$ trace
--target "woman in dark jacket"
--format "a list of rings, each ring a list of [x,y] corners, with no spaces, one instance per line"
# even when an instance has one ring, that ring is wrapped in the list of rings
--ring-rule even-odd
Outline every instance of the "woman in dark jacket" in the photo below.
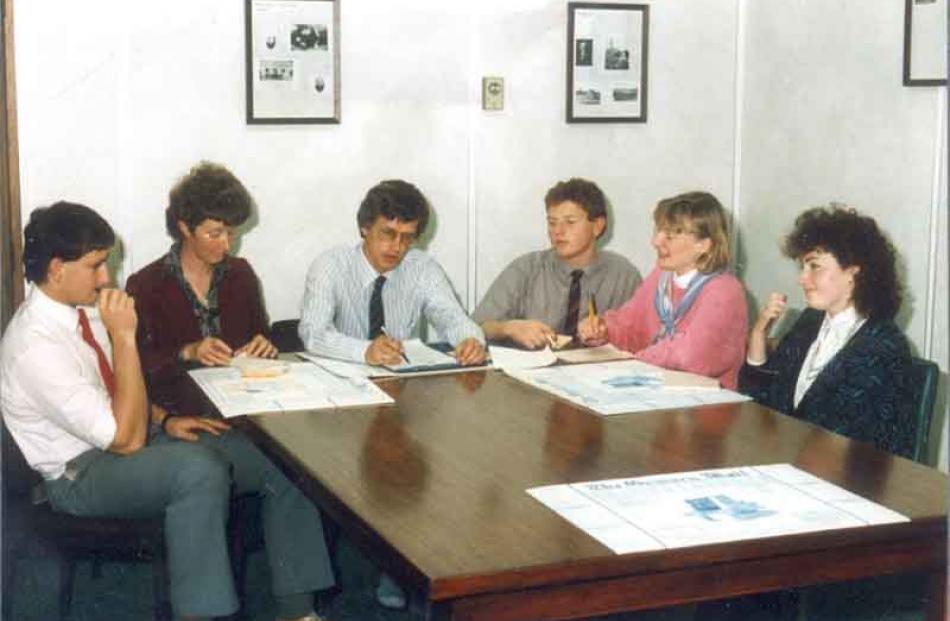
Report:
[[[749,335],[747,362],[740,372],[740,389],[762,404],[855,439],[871,442],[885,450],[909,457],[913,450],[914,428],[906,383],[910,356],[907,339],[893,321],[901,302],[901,289],[896,275],[895,250],[873,220],[850,209],[835,207],[810,209],[796,218],[795,227],[785,240],[784,253],[801,264],[799,280],[808,307],[772,353],[767,352],[768,330],[785,309],[785,294],[771,293]]]

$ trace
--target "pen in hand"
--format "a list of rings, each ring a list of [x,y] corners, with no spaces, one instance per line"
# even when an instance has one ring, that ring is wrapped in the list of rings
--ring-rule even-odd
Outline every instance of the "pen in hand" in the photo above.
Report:
[[[391,340],[396,341],[390,335],[386,329],[383,325],[380,329],[383,335],[384,335]],[[404,351],[405,350],[400,350],[400,355],[407,365],[411,363]]]
[[[597,308],[595,299],[593,293],[589,293],[588,304],[588,319],[592,322],[597,319]]]

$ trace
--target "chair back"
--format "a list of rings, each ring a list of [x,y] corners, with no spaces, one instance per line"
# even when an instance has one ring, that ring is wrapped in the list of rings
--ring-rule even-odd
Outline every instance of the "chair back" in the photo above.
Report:
[[[29,466],[19,447],[10,433],[4,421],[0,417],[0,460],[2,466],[2,483],[4,499],[12,496],[29,497],[36,485],[42,481],[41,476]]]
[[[911,361],[909,372],[910,391],[916,425],[916,430],[912,458],[917,462],[926,463],[928,456],[928,450],[931,421],[936,397],[939,374],[939,367],[932,361],[914,357]]]
[[[271,326],[270,337],[271,341],[277,348],[279,352],[284,353],[304,351],[304,346],[298,334],[299,319],[291,319],[274,322]]]

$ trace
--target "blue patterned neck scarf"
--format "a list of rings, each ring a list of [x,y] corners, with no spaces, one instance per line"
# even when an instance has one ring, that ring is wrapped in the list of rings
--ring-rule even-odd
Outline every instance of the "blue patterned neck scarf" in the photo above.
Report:
[[[661,325],[652,342],[654,344],[663,339],[673,337],[676,332],[676,325],[689,310],[702,289],[709,280],[723,272],[719,271],[708,273],[697,273],[692,279],[681,301],[674,307],[672,301],[673,272],[663,271],[660,276],[655,295],[654,305]]]

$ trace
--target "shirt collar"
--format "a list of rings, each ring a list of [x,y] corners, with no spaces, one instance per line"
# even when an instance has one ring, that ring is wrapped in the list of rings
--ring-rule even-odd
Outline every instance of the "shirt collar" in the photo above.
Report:
[[[856,324],[863,319],[857,312],[854,306],[852,305],[846,309],[833,316],[833,317],[826,312],[825,316],[825,320],[830,330],[837,332],[850,330]]]
[[[53,299],[43,292],[41,288],[34,285],[31,289],[29,299],[31,306],[38,309],[41,314],[68,329],[75,330],[78,325],[78,311],[76,307],[59,302]],[[97,310],[93,307],[84,307],[89,316],[97,315]]]
[[[593,261],[587,265],[582,267],[574,267],[569,265],[558,256],[556,251],[552,247],[549,251],[556,267],[557,273],[565,278],[570,278],[571,273],[579,268],[583,272],[586,277],[596,272],[600,265],[602,264],[601,253],[597,252]]]
[[[382,274],[378,273],[368,260],[363,248],[364,242],[361,240],[354,250],[360,258],[357,262],[358,277],[362,287],[374,282],[379,275],[389,277],[399,266],[397,265],[395,269]]]
[[[697,268],[683,274],[679,275],[674,274],[673,279],[674,284],[677,288],[682,289],[686,289],[689,285],[698,272]]]
[[[170,248],[163,259],[163,263],[170,274],[183,277],[180,254],[181,250],[181,242],[175,242]],[[213,273],[213,278],[219,278],[228,270],[230,256],[226,255],[224,259],[212,267]]]

